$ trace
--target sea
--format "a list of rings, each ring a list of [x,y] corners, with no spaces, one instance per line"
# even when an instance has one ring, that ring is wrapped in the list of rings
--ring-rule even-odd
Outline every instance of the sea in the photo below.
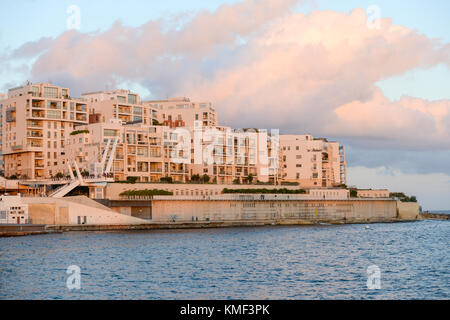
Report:
[[[306,299],[381,299],[450,299],[450,221],[427,220],[414,222],[341,225],[281,226],[179,230],[88,232],[76,232],[9,238],[0,238],[0,299],[121,299],[142,300],[177,299],[277,299],[299,300]]]

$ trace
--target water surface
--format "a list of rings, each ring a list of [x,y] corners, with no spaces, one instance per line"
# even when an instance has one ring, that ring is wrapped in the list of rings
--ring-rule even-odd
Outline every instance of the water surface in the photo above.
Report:
[[[411,223],[371,224],[369,230],[363,225],[274,227],[124,232],[80,232],[12,238],[0,238],[0,299],[366,299],[448,299],[450,295],[449,257],[450,221],[421,221]],[[70,264],[81,267],[81,290],[70,290],[66,288],[67,268]],[[381,290],[367,289],[367,268],[375,264],[381,269]]]

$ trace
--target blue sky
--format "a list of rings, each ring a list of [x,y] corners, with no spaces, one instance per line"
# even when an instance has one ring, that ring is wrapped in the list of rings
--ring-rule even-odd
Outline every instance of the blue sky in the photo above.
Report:
[[[118,19],[124,26],[137,27],[151,20],[177,18],[186,21],[202,10],[214,11],[224,3],[230,4],[241,2],[236,0],[189,0],[167,0],[163,1],[143,0],[114,1],[110,0],[38,0],[21,0],[8,2],[4,0],[0,2],[0,57],[6,56],[25,43],[47,37],[55,38],[67,31],[66,22],[69,15],[66,11],[70,5],[77,5],[81,10],[81,33],[85,33],[108,30]],[[427,209],[450,209],[450,169],[432,169],[440,167],[449,153],[437,150],[433,157],[440,162],[427,164],[428,154],[423,150],[407,155],[387,149],[379,153],[377,161],[372,161],[374,149],[364,149],[350,138],[344,141],[349,144],[348,150],[355,152],[347,157],[354,160],[349,162],[348,176],[350,183],[362,187],[385,187],[417,195]],[[371,6],[377,6],[380,10],[381,18],[391,18],[394,24],[404,26],[430,38],[437,38],[443,43],[450,43],[450,0],[397,0],[393,1],[383,0],[368,1],[364,0],[306,0],[296,7],[295,11],[307,14],[315,10],[329,10],[348,13],[355,8],[361,8],[365,10]],[[403,74],[376,82],[386,97],[392,101],[398,100],[404,95],[430,100],[450,99],[450,72],[448,66],[440,64],[428,69],[412,69]],[[23,83],[26,79],[22,73],[0,71],[0,91],[7,89],[9,85]],[[124,85],[146,97],[150,91],[141,83],[124,81]],[[399,165],[385,168],[379,166],[385,156]],[[23,63],[29,65],[33,64],[34,60],[24,60],[11,62],[18,66]],[[45,82],[50,79],[40,79]]]

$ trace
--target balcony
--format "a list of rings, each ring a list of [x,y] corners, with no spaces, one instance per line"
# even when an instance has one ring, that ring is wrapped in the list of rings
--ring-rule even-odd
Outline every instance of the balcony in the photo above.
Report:
[[[76,120],[79,121],[87,121],[87,117],[86,114],[81,114],[77,113],[76,116]]]
[[[84,104],[82,105],[77,104],[76,107],[76,111],[79,112],[86,112],[87,110],[86,104],[85,106]]]
[[[33,128],[42,128],[43,126],[43,122],[41,121],[27,121],[27,127],[31,128],[35,127]]]
[[[31,142],[27,143],[27,147],[35,147],[42,148],[43,146],[42,142],[33,141],[29,141]]]
[[[41,111],[34,111],[33,109],[31,117],[34,118],[45,118],[45,112]]]
[[[27,131],[27,137],[30,138],[43,138],[43,136],[42,132],[38,131]]]
[[[13,145],[15,146],[11,146],[11,149],[14,151],[23,149],[23,146],[21,145]]]
[[[42,161],[35,161],[35,168],[43,169],[44,167],[44,162]]]

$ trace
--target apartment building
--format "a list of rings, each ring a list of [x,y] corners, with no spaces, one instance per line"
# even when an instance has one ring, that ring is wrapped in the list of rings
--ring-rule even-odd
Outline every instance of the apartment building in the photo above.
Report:
[[[331,187],[346,183],[346,173],[345,152],[343,146],[340,146],[338,142],[330,142],[322,138],[317,139],[310,135],[280,135],[281,169],[282,174],[281,179],[286,182],[298,182],[300,186],[308,188],[321,187]]]
[[[157,117],[157,110],[150,105],[142,103],[139,95],[128,90],[118,89],[120,90],[104,91],[100,91],[87,93],[83,93],[81,96],[89,102],[89,123],[106,122],[112,119],[119,119],[126,123],[141,123],[144,125],[153,125]]]
[[[193,128],[172,128],[160,125],[151,126],[140,124],[125,124],[120,120],[112,119],[107,122],[95,123],[78,127],[66,142],[66,152],[61,163],[76,160],[81,171],[97,172],[95,166],[101,166],[117,180],[123,181],[130,177],[134,177],[140,182],[158,182],[164,177],[171,177],[174,182],[185,182],[191,180],[193,175],[208,175],[211,182],[222,184],[241,183],[251,181],[275,181],[274,175],[277,171],[277,161],[270,161],[272,154],[268,147],[277,143],[268,138],[267,133],[245,132],[234,130],[229,127],[203,127],[201,121],[196,122],[197,126]],[[64,175],[69,175],[67,166],[59,166],[59,170]],[[111,161],[105,154],[105,149],[107,154],[115,154]]]
[[[82,98],[71,98],[69,89],[45,83],[29,84],[21,87],[10,89],[6,100],[0,100],[0,122],[1,130],[0,149],[5,177],[15,176],[25,179],[46,179],[59,175],[69,176],[74,159],[81,171],[87,170],[90,174],[105,173],[113,175],[116,180],[125,180],[131,176],[142,182],[155,182],[164,177],[171,177],[173,181],[186,182],[196,175],[208,175],[211,182],[222,184],[261,182],[275,184],[286,182],[297,182],[304,188],[331,187],[346,183],[345,150],[339,143],[315,138],[310,135],[280,135],[276,132],[252,129],[239,130],[217,125],[217,114],[211,103],[192,102],[187,98],[175,98],[142,102],[138,94],[125,90],[100,91],[82,94]]]
[[[218,125],[218,120],[217,113],[210,102],[191,102],[189,98],[183,97],[179,98],[171,98],[164,100],[159,100],[145,101],[143,104],[157,110],[157,118],[158,122],[171,128],[178,127],[194,127],[194,121],[201,121],[203,127],[213,127]]]
[[[191,132],[193,139],[193,145],[190,169],[190,174],[207,175],[212,177],[212,181],[222,184],[242,183],[253,182],[271,182],[275,183],[278,164],[278,153],[274,151],[273,147],[278,145],[278,136],[273,137],[266,132],[251,130],[237,130],[230,127],[217,126],[213,127],[202,127],[202,121],[196,121],[195,126]]]
[[[159,182],[162,177],[170,176],[176,182],[187,182],[188,171],[185,163],[180,163],[172,156],[178,142],[176,134],[169,127],[138,124],[125,124],[120,120],[110,118],[109,122],[95,123],[79,127],[66,146],[66,160],[75,159],[81,171],[97,172],[96,167],[103,166],[105,173],[112,174],[115,180],[123,181],[130,177],[136,177],[139,182]],[[67,176],[67,168],[61,167],[62,173]]]
[[[7,99],[2,101],[1,117],[2,121],[2,156],[4,173],[6,177],[14,176],[25,179],[39,179],[51,177],[55,172],[55,168],[61,165],[61,157],[65,152],[65,141],[77,125],[88,124],[88,113],[87,102],[82,99],[70,97],[69,89],[47,83],[28,84],[9,90]]]

